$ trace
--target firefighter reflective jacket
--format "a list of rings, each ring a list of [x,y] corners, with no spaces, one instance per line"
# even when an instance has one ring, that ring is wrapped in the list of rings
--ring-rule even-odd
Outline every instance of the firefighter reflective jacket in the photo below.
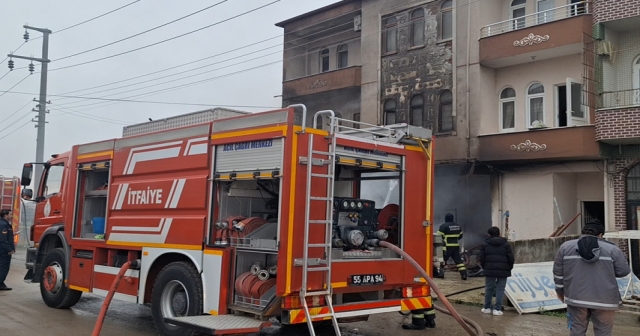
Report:
[[[442,235],[443,239],[444,246],[447,247],[459,246],[459,240],[462,238],[463,234],[461,227],[455,222],[451,220],[444,223],[439,227],[438,234]]]

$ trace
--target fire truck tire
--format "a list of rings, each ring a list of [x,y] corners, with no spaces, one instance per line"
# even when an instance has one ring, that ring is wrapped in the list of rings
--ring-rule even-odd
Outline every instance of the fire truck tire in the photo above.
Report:
[[[195,334],[194,331],[181,327],[169,324],[164,322],[164,317],[193,316],[202,315],[203,301],[203,286],[200,274],[193,265],[187,262],[174,262],[164,267],[160,272],[153,285],[151,307],[154,324],[161,335],[166,336],[190,336]]]
[[[47,253],[44,259],[42,277],[40,280],[40,286],[41,296],[46,305],[53,308],[62,309],[69,308],[75,305],[80,299],[83,292],[71,289],[64,285],[66,278],[65,270],[66,260],[63,248],[56,248]]]

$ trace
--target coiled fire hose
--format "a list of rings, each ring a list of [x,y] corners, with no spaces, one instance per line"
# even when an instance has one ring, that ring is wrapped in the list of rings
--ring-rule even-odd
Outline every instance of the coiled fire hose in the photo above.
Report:
[[[452,316],[470,336],[479,336],[484,335],[482,328],[474,321],[466,317],[459,314],[440,290],[435,283],[413,258],[408,254],[398,247],[385,241],[379,241],[380,246],[385,247],[401,255],[425,278],[429,285],[435,292],[442,301],[446,308],[439,307],[434,304],[435,309],[441,312]]]
[[[128,261],[123,264],[115,278],[107,295],[103,303],[96,323],[92,332],[92,336],[99,336],[101,331],[102,327],[108,308],[115,293],[119,285],[125,274],[128,269],[138,269],[140,265],[140,260],[136,260],[132,261]]]

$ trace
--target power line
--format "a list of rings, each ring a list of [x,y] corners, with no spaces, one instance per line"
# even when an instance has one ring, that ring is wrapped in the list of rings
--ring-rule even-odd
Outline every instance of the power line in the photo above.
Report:
[[[156,104],[175,105],[196,106],[212,107],[249,108],[281,108],[279,107],[272,106],[254,105],[238,105],[216,104],[191,103],[175,102],[149,101],[134,100],[120,99],[114,99],[94,97],[65,96],[61,95],[47,95],[50,96],[57,97],[76,98],[80,98],[88,100],[118,101],[121,102],[147,103]],[[5,90],[0,92],[6,93],[26,95],[33,95],[35,93],[11,91]]]
[[[10,69],[9,71],[7,71],[1,78],[0,76],[0,80],[1,80],[8,75],[11,71]]]
[[[110,43],[106,44],[90,49],[77,53],[65,56],[51,61],[58,61],[73,57],[87,53],[93,51],[128,40],[129,39],[142,35],[155,30],[187,18],[217,6],[230,0],[224,0],[219,2],[202,9],[161,25],[155,27],[133,35],[127,37]]]
[[[54,116],[61,116],[66,114],[97,121],[103,122],[120,125],[129,125],[130,123],[123,122],[121,121],[117,121],[108,119],[104,119],[86,114],[84,113],[69,111],[65,111],[60,109],[51,109],[55,111],[57,111],[56,110],[61,112],[62,113],[51,115]]]
[[[1,125],[6,121],[12,117],[16,114],[18,113],[34,101],[30,100],[28,102],[13,113],[1,121],[0,120],[0,125]]]
[[[26,117],[28,117],[31,112],[30,110],[29,112],[28,112],[24,114],[20,117],[10,124],[4,127],[0,132],[1,133],[10,128],[17,123]],[[29,122],[32,122],[32,120],[29,120]]]
[[[7,90],[5,91],[1,91],[2,93],[0,96],[1,97],[7,93],[8,92],[9,92],[18,85],[28,78],[32,74],[28,74],[28,75],[24,77],[24,78]]]
[[[11,132],[1,137],[0,138],[1,141],[3,139],[14,133],[20,129],[28,125],[31,121],[31,119],[24,124],[18,127]]]
[[[163,40],[154,43],[130,50],[112,55],[84,62],[62,67],[48,70],[51,71],[55,71],[79,66],[89,64],[123,55],[127,54],[144,49],[167,42],[176,39],[186,36],[205,29],[209,28],[234,19],[248,14],[276,3],[282,0],[276,0],[269,3],[231,17],[214,23],[186,33],[182,34]]]
[[[56,31],[56,33],[60,33],[61,32],[81,25],[97,19],[117,11],[139,2],[141,0],[137,0],[120,7],[105,13],[92,18],[84,21],[65,28]]]

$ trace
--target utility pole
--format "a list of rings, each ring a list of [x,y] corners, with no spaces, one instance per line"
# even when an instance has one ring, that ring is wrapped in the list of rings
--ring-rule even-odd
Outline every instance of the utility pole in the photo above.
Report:
[[[53,32],[45,28],[38,28],[24,25],[25,30],[32,30],[43,33],[42,58],[27,57],[12,54],[6,55],[10,57],[9,64],[9,68],[13,71],[13,62],[11,58],[25,59],[26,60],[41,62],[41,75],[39,99],[37,120],[32,120],[38,124],[34,127],[38,128],[36,144],[36,157],[35,162],[39,163],[44,163],[45,130],[47,107],[47,73],[49,60],[48,57],[48,49],[49,35]],[[34,184],[33,185],[34,193],[38,193],[43,167],[41,164],[35,164]],[[28,42],[29,34],[25,31],[24,38]],[[30,63],[29,69],[33,74],[33,63]]]

